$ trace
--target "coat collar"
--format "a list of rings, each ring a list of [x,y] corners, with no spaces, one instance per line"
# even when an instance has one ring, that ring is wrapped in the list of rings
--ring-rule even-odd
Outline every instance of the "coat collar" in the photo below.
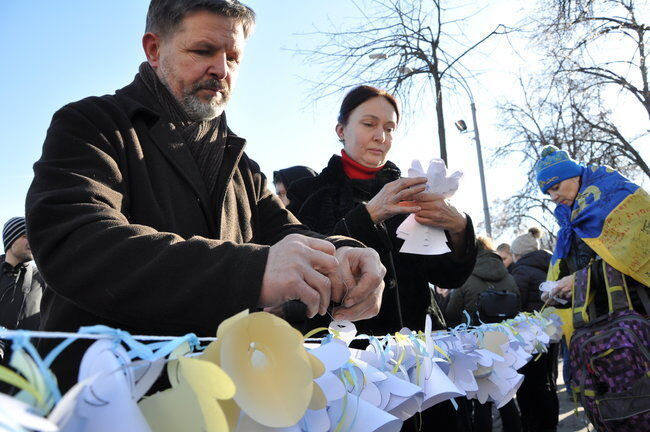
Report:
[[[149,127],[149,133],[154,143],[160,150],[165,157],[181,174],[191,186],[197,196],[206,216],[212,213],[209,207],[212,201],[193,156],[179,133],[169,121],[161,114],[162,108],[155,97],[146,86],[140,75],[137,73],[132,83],[116,91],[115,96],[129,118],[133,121],[141,117]],[[245,139],[238,137],[228,128],[227,133],[227,142],[226,146],[231,148],[229,154],[234,154],[236,160],[238,160],[246,144]]]
[[[333,155],[330,159],[327,166],[320,174],[321,177],[335,180],[338,182],[345,182],[351,180],[344,174],[342,163],[342,158],[337,155]],[[391,161],[387,161],[382,169],[376,175],[376,179],[383,179],[387,182],[393,181],[399,179],[401,175],[399,168],[393,163]]]

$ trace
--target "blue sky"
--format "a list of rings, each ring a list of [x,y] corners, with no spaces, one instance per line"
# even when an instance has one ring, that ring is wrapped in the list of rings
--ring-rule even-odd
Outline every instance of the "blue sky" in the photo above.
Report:
[[[0,223],[13,216],[23,214],[25,195],[31,180],[33,163],[37,160],[52,114],[64,104],[89,96],[109,93],[131,82],[144,56],[141,45],[148,0],[91,1],[87,0],[0,0],[0,44],[3,48],[4,67],[0,68],[0,174]],[[298,0],[254,0],[247,2],[258,14],[257,26],[246,49],[238,84],[227,110],[230,127],[248,140],[247,153],[260,164],[265,173],[296,164],[308,165],[320,172],[331,155],[341,150],[333,130],[342,93],[314,104],[308,100],[309,86],[301,76],[317,79],[322,70],[294,53],[291,49],[313,47],[318,43],[318,37],[305,35],[316,27],[324,28],[359,14],[347,0],[326,1]],[[494,105],[513,91],[514,75],[523,63],[503,38],[488,44],[468,62],[480,75],[471,83],[477,102],[482,140],[487,154],[504,139],[496,127],[499,119]],[[479,223],[483,216],[474,145],[469,136],[456,134],[452,122],[462,117],[471,124],[467,96],[447,94],[445,107],[449,146],[450,167],[465,171],[465,179],[455,201]],[[420,109],[402,123],[389,158],[405,171],[413,158],[429,159],[438,155],[433,106],[425,102]],[[500,23],[512,24],[518,12],[518,1],[492,0],[485,6],[464,31],[481,36]],[[488,198],[503,197],[514,191],[525,178],[512,164],[487,167]]]

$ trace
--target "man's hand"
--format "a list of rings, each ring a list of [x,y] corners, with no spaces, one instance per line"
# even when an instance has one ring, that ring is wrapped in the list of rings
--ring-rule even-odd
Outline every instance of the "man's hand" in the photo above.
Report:
[[[382,295],[384,287],[384,278],[386,270],[382,264],[376,251],[369,248],[360,248],[342,247],[336,250],[336,257],[339,262],[338,272],[330,275],[332,283],[332,300],[343,304],[333,310],[334,319],[354,321],[374,317],[380,310]]]
[[[279,305],[290,300],[301,300],[307,307],[307,314],[310,318],[318,313],[322,315],[326,313],[330,302],[331,292],[331,279],[325,275],[337,274],[339,264],[334,255],[336,251],[334,245],[328,241],[295,234],[290,234],[270,248],[262,283],[258,306],[265,308]]]
[[[366,204],[366,208],[373,222],[378,224],[391,217],[398,214],[413,213],[419,211],[418,203],[412,202],[413,196],[425,190],[427,178],[422,177],[417,178],[401,178],[384,185],[382,189]]]

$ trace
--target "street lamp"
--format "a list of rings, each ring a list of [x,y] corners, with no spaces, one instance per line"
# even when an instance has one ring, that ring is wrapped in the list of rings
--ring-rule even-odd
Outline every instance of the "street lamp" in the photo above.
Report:
[[[484,215],[486,230],[488,236],[492,237],[491,223],[487,198],[482,152],[476,115],[476,108],[473,97],[471,92],[464,82],[460,85],[466,90],[470,100],[470,105],[472,116],[474,131],[474,138],[476,145],[482,194]],[[455,122],[455,127],[462,133],[468,133],[466,122],[462,119]]]

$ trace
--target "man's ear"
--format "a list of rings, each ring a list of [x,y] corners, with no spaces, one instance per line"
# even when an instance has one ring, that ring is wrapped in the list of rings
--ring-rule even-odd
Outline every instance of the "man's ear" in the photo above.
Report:
[[[158,68],[160,60],[160,56],[161,40],[159,36],[153,33],[149,32],[145,33],[142,39],[142,43],[145,54],[148,61],[153,68]]]
[[[339,123],[336,124],[335,130],[340,141],[343,142],[344,140],[344,136],[343,127],[344,126]]]

